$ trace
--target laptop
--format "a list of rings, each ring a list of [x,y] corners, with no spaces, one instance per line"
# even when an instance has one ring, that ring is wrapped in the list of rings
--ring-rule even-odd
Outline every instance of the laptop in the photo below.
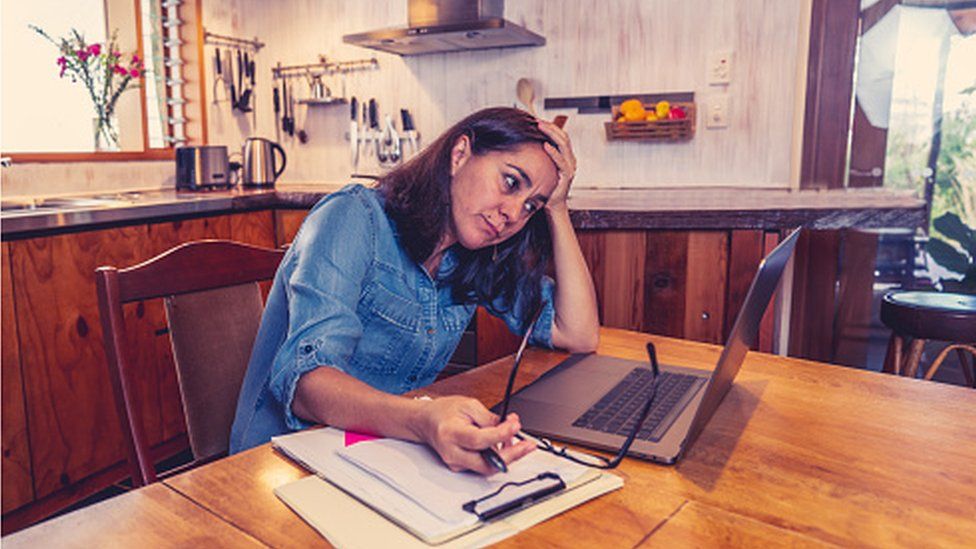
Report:
[[[572,356],[511,397],[509,411],[518,413],[524,431],[537,436],[551,438],[614,452],[620,448],[630,432],[647,400],[653,377],[649,364],[594,354]],[[799,232],[798,228],[779,244],[760,264],[715,369],[711,372],[672,365],[662,365],[652,409],[629,451],[628,455],[666,464],[675,464],[694,441],[729,390],[750,346],[755,343],[761,320],[795,247]]]

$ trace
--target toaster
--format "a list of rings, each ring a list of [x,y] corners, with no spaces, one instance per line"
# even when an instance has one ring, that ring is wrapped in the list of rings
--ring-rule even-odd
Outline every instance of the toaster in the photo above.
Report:
[[[229,188],[236,182],[232,180],[227,146],[188,146],[177,148],[175,153],[176,163],[176,189],[197,190],[212,188]]]

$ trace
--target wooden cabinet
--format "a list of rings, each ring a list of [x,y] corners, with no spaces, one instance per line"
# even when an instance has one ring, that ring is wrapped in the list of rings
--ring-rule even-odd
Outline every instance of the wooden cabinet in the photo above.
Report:
[[[275,210],[275,241],[278,247],[291,243],[308,213],[308,210]]]
[[[778,240],[778,233],[758,231],[586,230],[577,233],[596,288],[602,325],[714,343],[723,343],[733,323],[761,259]],[[768,311],[758,348],[768,350],[772,347],[772,314]]]
[[[4,264],[3,334],[4,444],[4,513],[26,500],[37,499],[36,519],[124,477],[123,441],[110,387],[96,297],[94,271],[99,265],[132,266],[185,241],[207,238],[230,238],[268,247],[274,246],[274,224],[271,210],[40,237],[4,243],[4,259],[9,252],[10,265]],[[140,365],[139,393],[151,445],[176,450],[185,445],[185,430],[163,307],[159,301],[129,304],[125,309],[129,348],[135,351],[134,363]],[[16,407],[20,378],[15,377],[18,351],[23,377],[20,402],[25,413],[18,418]],[[19,484],[23,472],[28,477],[26,496]],[[14,330],[7,325],[16,318]]]
[[[9,244],[2,243],[2,272],[0,278],[2,285],[2,325],[0,329],[2,352],[2,375],[2,391],[0,395],[2,426],[0,430],[2,437],[2,511],[6,513],[20,507],[34,499],[31,478],[31,464],[28,449],[28,435],[21,367],[21,358],[15,314],[13,306],[13,287],[9,259]]]

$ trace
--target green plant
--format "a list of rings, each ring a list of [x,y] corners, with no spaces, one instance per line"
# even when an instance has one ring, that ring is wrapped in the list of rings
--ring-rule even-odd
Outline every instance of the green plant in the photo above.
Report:
[[[949,271],[962,275],[962,281],[942,280],[943,289],[976,294],[976,231],[967,225],[954,213],[946,213],[935,220],[933,224],[940,234],[956,242],[956,246],[934,236],[929,240],[926,246],[927,251],[934,261]]]
[[[97,143],[104,140],[105,144],[118,145],[118,136],[111,123],[117,101],[123,92],[139,87],[139,82],[143,74],[143,64],[138,55],[132,54],[128,62],[123,62],[123,56],[117,46],[117,31],[113,32],[107,44],[87,43],[83,35],[73,28],[69,36],[55,39],[38,27],[29,24],[29,27],[56,46],[62,54],[55,60],[60,69],[59,77],[63,77],[67,74],[73,82],[81,81],[89,93],[96,116],[95,138]]]

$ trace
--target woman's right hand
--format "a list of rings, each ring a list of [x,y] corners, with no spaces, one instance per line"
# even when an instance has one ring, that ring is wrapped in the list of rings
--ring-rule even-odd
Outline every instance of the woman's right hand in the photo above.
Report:
[[[528,440],[512,443],[516,433],[521,429],[520,422],[516,414],[510,414],[504,422],[498,423],[498,416],[487,409],[476,399],[459,396],[447,396],[426,402],[422,409],[419,436],[437,452],[448,467],[453,471],[471,470],[484,475],[489,475],[498,472],[482,458],[479,451],[493,446],[504,461],[510,463],[526,455],[536,447]]]

